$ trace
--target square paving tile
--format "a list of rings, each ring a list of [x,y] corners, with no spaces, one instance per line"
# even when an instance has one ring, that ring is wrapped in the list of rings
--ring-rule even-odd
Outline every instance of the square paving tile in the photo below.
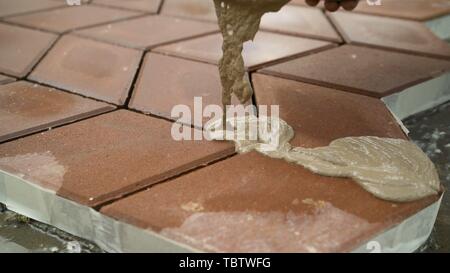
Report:
[[[190,109],[194,109],[194,97],[201,97],[203,106],[214,104],[221,105],[221,98],[222,90],[218,68],[214,65],[151,53],[149,53],[145,58],[135,89],[131,98],[129,107],[141,111],[170,119],[174,119],[171,115],[172,108],[176,105],[187,105]],[[193,121],[191,124],[201,127],[210,118],[203,118],[200,124]],[[238,104],[238,100],[233,97],[233,103]]]
[[[245,43],[243,53],[246,66],[249,70],[253,70],[265,65],[287,58],[296,56],[305,55],[335,46],[328,42],[271,33],[265,32],[259,32],[256,36],[254,42],[249,42]],[[172,44],[156,48],[155,51],[210,63],[217,64],[222,55],[222,38],[220,33],[186,41]]]
[[[117,23],[105,25],[78,31],[77,34],[88,37],[124,46],[142,49],[147,49],[159,45],[182,40],[188,38],[218,32],[217,25],[193,21],[161,16],[148,16]]]
[[[0,0],[0,17],[10,16],[12,15],[25,13],[53,8],[58,7],[65,6],[65,3],[49,0],[31,0],[33,1],[27,0]]]
[[[26,75],[50,47],[56,39],[56,35],[5,24],[0,23],[0,72],[18,77],[22,77]]]
[[[361,1],[355,11],[360,12],[377,15],[387,16],[407,19],[424,21],[436,18],[450,13],[450,1],[446,0],[382,0],[382,5],[376,6],[371,6],[365,1]]]
[[[161,235],[203,251],[218,252],[337,252],[350,251],[437,200],[433,197],[412,203],[395,204],[375,198],[349,179],[339,179],[316,175],[299,166],[253,153],[239,155],[158,185],[102,208],[101,212],[111,217],[157,232]]]
[[[115,108],[107,104],[84,98],[55,89],[23,81],[12,83],[0,86],[0,142],[5,141],[25,135],[75,121],[91,116],[113,110]]]
[[[264,73],[336,88],[352,92],[359,93],[376,97],[383,97],[402,90],[416,84],[436,77],[450,70],[450,62],[431,58],[382,50],[348,45],[329,50],[312,55],[300,58],[266,68],[261,71]]]
[[[3,75],[0,74],[0,84],[4,84],[9,83],[14,81],[16,79]]]
[[[29,181],[55,191],[61,196],[85,205],[94,206],[161,181],[191,169],[234,153],[234,148],[232,144],[221,142],[197,141],[174,141],[171,136],[171,129],[172,123],[125,110],[119,110],[39,134],[0,145],[0,169],[23,176]]]
[[[83,5],[79,6],[72,6],[24,15],[11,17],[10,17],[5,20],[11,22],[29,27],[46,30],[54,32],[61,33],[80,28],[108,22],[138,15],[139,13],[136,12],[120,10],[91,5]]]
[[[140,11],[156,13],[157,12],[162,1],[163,0],[93,0],[93,2],[91,3],[97,4],[104,5],[112,7],[127,9]]]
[[[161,13],[173,16],[182,17],[191,19],[202,20],[208,21],[217,22],[217,18],[213,1],[197,0],[165,0],[162,8]]]
[[[293,35],[326,40],[334,42],[340,42],[342,41],[340,37],[336,32],[322,11],[318,9],[292,5],[286,5],[278,12],[265,14],[261,21],[261,29],[271,31]]]
[[[299,166],[253,153],[238,155],[158,185],[103,207],[100,212],[112,217],[158,233],[201,250],[223,252],[324,252],[349,251],[436,201],[437,196],[410,203],[395,204],[374,197],[349,179],[333,178],[316,175]],[[402,138],[406,137],[383,103],[377,99],[264,75],[254,74],[253,79],[258,104],[279,104],[282,115],[294,128],[297,134],[292,144],[307,147],[322,146],[339,137],[369,135]]]
[[[31,79],[63,89],[75,92],[80,94],[120,105],[124,103],[128,95],[129,89],[139,64],[142,53],[136,50],[121,47],[72,36],[64,36],[40,63],[30,76]]]
[[[399,50],[400,51],[426,55],[442,58],[450,58],[450,46],[436,36],[422,23],[413,21],[375,16],[346,12],[337,12],[329,14],[333,21],[348,43],[372,46],[376,47]]]

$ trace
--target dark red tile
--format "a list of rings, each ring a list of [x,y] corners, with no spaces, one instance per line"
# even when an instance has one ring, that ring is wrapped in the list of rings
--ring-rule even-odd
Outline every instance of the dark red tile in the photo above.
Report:
[[[297,59],[263,69],[262,72],[265,73],[336,88],[352,92],[359,93],[376,97],[382,97],[403,90],[408,87],[433,78],[438,76],[450,70],[450,62],[436,59],[375,49],[347,45]]]
[[[265,32],[259,32],[256,37],[254,42],[248,42],[244,45],[244,49],[243,53],[245,62],[247,67],[252,70],[267,64],[279,61],[279,60],[295,56],[304,55],[334,46],[331,43],[327,42]],[[222,38],[220,34],[216,34],[186,41],[172,44],[156,48],[155,51],[177,56],[183,57],[206,62],[216,64],[222,55]]]
[[[450,5],[448,0],[382,0],[382,5],[374,6],[370,6],[365,1],[361,1],[356,10],[358,12],[366,13],[370,14],[400,18],[407,19],[424,21],[439,17],[450,13]]]
[[[82,5],[78,6],[72,6],[24,15],[6,18],[7,21],[29,27],[60,33],[66,32],[75,29],[108,22],[138,15],[136,12],[113,9],[91,5]]]
[[[111,7],[127,9],[140,11],[156,13],[158,10],[161,3],[161,0],[125,0],[127,1],[121,0],[93,0],[92,4],[93,3],[96,4],[109,6]]]
[[[256,73],[252,75],[252,80],[256,98],[258,105],[279,105],[280,117],[285,120],[294,128],[296,136],[291,143],[296,146],[311,147],[327,146],[335,139],[351,136],[374,136],[396,138],[405,138],[405,135],[383,102],[378,99],[324,87],[279,78]]]
[[[0,17],[10,16],[12,15],[25,13],[53,8],[58,7],[65,6],[65,3],[49,0],[31,0],[33,1],[27,0],[0,0]]]
[[[161,12],[163,14],[191,19],[209,21],[213,22],[217,22],[217,18],[213,1],[197,0],[165,0]]]
[[[31,79],[90,97],[121,105],[125,102],[130,87],[140,61],[142,53],[136,50],[107,44],[72,36],[64,36],[40,63],[30,76]]]
[[[148,16],[122,22],[100,26],[83,30],[77,32],[78,35],[84,36],[99,40],[133,48],[146,49],[159,45],[182,40],[191,37],[197,37],[201,35],[209,34],[218,31],[217,25],[193,21],[161,16]]]
[[[57,38],[55,35],[51,34],[10,25],[0,23],[0,72],[18,77],[22,77],[26,75],[50,47]]]
[[[321,10],[314,8],[310,8],[292,5],[286,5],[278,12],[265,14],[261,21],[261,29],[264,30],[305,37],[321,39],[336,42],[341,42],[342,40]]]
[[[9,83],[14,81],[16,79],[6,76],[0,74],[0,84],[4,84]]]
[[[422,23],[406,20],[391,18],[386,18],[375,16],[346,12],[329,13],[329,15],[348,43],[372,46],[382,48],[390,49],[417,54],[441,58],[450,58],[450,46],[436,36]]]
[[[174,106],[179,105],[186,105],[194,112],[194,97],[201,97],[203,106],[214,104],[221,105],[221,98],[222,90],[218,68],[214,65],[191,61],[157,54],[149,53],[145,58],[136,86],[131,99],[129,107],[137,110],[171,119],[171,112]],[[210,119],[204,118],[202,120],[203,124]],[[232,101],[237,104],[237,98]],[[196,126],[201,127],[201,124],[195,124]]]
[[[434,196],[414,203],[395,204],[377,199],[350,180],[315,175],[302,167],[253,153],[239,155],[158,185],[102,208],[101,212],[111,217],[157,232],[161,235],[203,251],[218,252],[339,252],[350,251],[437,200]]]
[[[119,110],[39,134],[0,145],[0,169],[23,177],[29,181],[40,185],[47,189],[56,190],[58,195],[85,205],[94,206],[161,181],[191,169],[234,153],[233,145],[222,142],[194,141],[174,141],[171,136],[171,129],[172,123],[125,110]]]
[[[12,83],[0,86],[0,142],[5,141],[25,135],[68,123],[82,119],[91,116],[113,110],[115,108],[107,104],[84,98],[58,90],[23,81]]]

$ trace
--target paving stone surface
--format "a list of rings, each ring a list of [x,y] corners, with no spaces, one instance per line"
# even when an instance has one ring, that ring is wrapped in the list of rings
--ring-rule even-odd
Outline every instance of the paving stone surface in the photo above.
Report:
[[[4,84],[9,83],[14,81],[16,79],[3,75],[0,74],[0,84]]]
[[[93,0],[93,4],[103,5],[111,7],[120,8],[139,11],[154,13],[157,13],[162,1],[163,0],[125,0],[127,1],[121,0]]]
[[[12,0],[14,1],[8,0],[0,0],[0,17],[4,17],[9,16],[26,13],[53,8],[65,6],[65,4],[60,1],[60,2],[49,0]]]
[[[115,108],[108,104],[84,98],[55,89],[23,81],[12,83],[0,86],[0,142],[6,141],[15,138],[61,125],[113,110]]]

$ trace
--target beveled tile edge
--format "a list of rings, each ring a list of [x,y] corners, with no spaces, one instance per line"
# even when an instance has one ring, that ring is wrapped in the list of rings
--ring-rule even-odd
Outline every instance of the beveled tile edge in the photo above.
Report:
[[[17,213],[60,229],[71,234],[93,242],[100,246],[104,250],[110,252],[191,252],[200,252],[202,251],[162,236],[154,231],[128,223],[103,214],[89,207],[82,205],[59,196],[54,192],[31,183],[18,176],[0,170],[0,203],[4,204],[9,209]],[[425,242],[431,232],[435,222],[442,198],[415,214],[392,226],[386,231],[356,247],[352,248],[351,252],[371,252],[379,250],[383,252],[414,252]]]
[[[6,84],[16,81],[16,79],[10,76],[4,75],[5,74],[0,74],[0,78],[1,76],[6,77],[2,80],[0,80],[0,85]]]
[[[57,127],[63,126],[72,123],[85,119],[94,117],[103,114],[113,111],[117,108],[112,105],[107,105],[94,110],[72,116],[61,119],[33,127],[9,134],[0,136],[0,144],[6,142],[40,132]]]
[[[104,215],[95,210],[59,196],[54,192],[31,183],[19,177],[0,170],[0,203],[3,203],[9,209],[17,213],[46,224],[53,226],[73,235],[77,236],[96,243],[101,248],[106,251],[115,253],[120,252],[199,252],[199,251],[181,243],[166,238],[150,230],[137,227]]]

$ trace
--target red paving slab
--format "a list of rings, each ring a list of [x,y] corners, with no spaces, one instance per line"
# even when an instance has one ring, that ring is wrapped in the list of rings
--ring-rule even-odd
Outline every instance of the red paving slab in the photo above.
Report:
[[[303,81],[376,97],[382,97],[402,90],[416,84],[436,77],[450,70],[450,62],[436,59],[376,49],[348,45],[293,60],[266,68],[261,71],[264,73],[274,75],[296,80]]]
[[[40,63],[29,77],[34,80],[90,97],[121,105],[125,102],[130,87],[140,61],[142,53],[136,50],[121,47],[72,36],[64,36],[54,47]]]
[[[127,9],[147,12],[156,13],[158,10],[161,3],[161,0],[125,0],[127,1],[121,0],[93,0],[92,3],[96,4],[109,6],[111,7]]]
[[[415,20],[424,21],[432,19],[449,14],[450,14],[450,0],[382,0],[382,5],[376,6],[371,6],[365,1],[361,1],[355,11],[365,13],[384,16]]]
[[[437,198],[428,198],[417,202],[404,204],[395,204],[377,199],[348,179],[338,179],[315,175],[299,166],[253,153],[239,155],[158,185],[102,208],[101,212],[109,216],[135,225],[142,228],[153,230],[166,237],[204,251],[221,252],[335,252],[350,251],[389,227],[431,204]]]
[[[165,0],[162,7],[161,12],[162,14],[167,15],[180,17],[197,20],[202,20],[206,21],[217,22],[217,18],[213,1],[197,0]]]
[[[253,153],[238,155],[158,185],[103,207],[101,212],[113,218],[155,231],[164,236],[205,251],[230,252],[326,252],[349,251],[436,201],[437,196],[410,203],[396,204],[375,198],[351,180],[316,175],[297,165]],[[377,99],[254,73],[253,80],[258,104],[279,104],[281,116],[294,126],[296,136],[292,144],[307,147],[322,146],[337,138],[348,136],[370,135],[401,138],[405,136],[383,103]]]
[[[12,83],[0,86],[0,142],[6,141],[18,137],[82,119],[91,116],[113,110],[115,108],[107,104],[84,98],[55,89],[23,81]]]
[[[413,21],[375,16],[346,12],[329,13],[329,15],[347,42],[353,44],[365,45],[389,49],[441,58],[450,58],[450,46],[436,36],[422,23]]]
[[[261,21],[261,29],[264,30],[305,37],[321,39],[336,42],[341,42],[342,40],[321,10],[314,8],[310,8],[292,5],[285,5],[279,12],[273,13],[268,13],[264,15]]]
[[[219,73],[217,67],[213,65],[156,54],[150,53],[146,55],[132,96],[130,102],[129,107],[146,113],[149,113],[169,119],[176,120],[177,118],[171,116],[171,112],[174,106],[179,105],[187,105],[194,112],[194,97],[201,97],[203,106],[214,104],[221,105],[221,98],[222,90]],[[192,123],[201,128],[209,118],[203,118],[200,123],[194,122],[192,117]],[[233,97],[233,103],[238,104],[237,100]]]
[[[0,23],[0,72],[17,77],[21,77],[25,76],[51,46],[57,37],[56,35],[15,26]]]
[[[6,76],[0,74],[0,84],[4,84],[9,83],[14,81],[16,79]]]
[[[193,21],[161,16],[147,16],[118,23],[105,25],[78,31],[77,34],[83,36],[111,43],[134,48],[147,49],[159,45],[179,41],[184,39],[213,33],[218,31],[217,25]]]
[[[254,42],[245,43],[243,53],[246,66],[249,70],[253,70],[259,67],[287,58],[295,56],[305,55],[335,46],[328,42],[265,32],[259,32],[256,36]],[[155,51],[171,55],[183,57],[200,61],[217,64],[222,54],[222,39],[221,34],[216,34],[164,46],[156,48]]]
[[[280,117],[285,120],[295,129],[296,136],[291,143],[295,146],[300,146],[309,148],[329,145],[332,140],[350,136],[372,136],[396,138],[405,138],[405,135],[383,102],[378,99],[324,87],[255,73],[252,78],[256,99],[258,105],[280,105]]]
[[[83,5],[79,6],[72,6],[24,15],[11,17],[7,18],[6,21],[29,27],[55,32],[61,33],[80,28],[105,23],[138,15],[140,13],[115,9],[114,9],[91,5]]]
[[[0,0],[0,17],[4,17],[19,14],[48,9],[58,7],[65,6],[65,3],[49,0]]]
[[[125,110],[119,110],[39,134],[0,145],[0,169],[25,177],[29,181],[40,185],[47,189],[56,190],[58,195],[84,205],[95,206],[128,193],[148,186],[191,169],[234,153],[234,148],[232,144],[221,142],[193,141],[174,141],[171,136],[171,129],[172,123]]]

